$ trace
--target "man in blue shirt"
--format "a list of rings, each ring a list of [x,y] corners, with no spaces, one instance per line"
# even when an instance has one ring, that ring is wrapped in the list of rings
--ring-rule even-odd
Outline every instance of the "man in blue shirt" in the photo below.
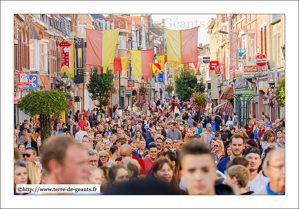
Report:
[[[188,124],[191,129],[193,126],[194,118],[193,120],[191,116],[189,116],[188,120]]]
[[[218,170],[224,174],[226,175],[227,164],[236,157],[242,157],[242,153],[245,148],[245,141],[244,137],[238,134],[236,134],[232,136],[231,140],[231,144],[232,154],[231,156],[224,159],[220,161],[217,165]]]
[[[151,137],[146,140],[146,148],[148,148],[150,143],[152,142],[156,142],[155,141],[154,139],[157,134],[157,132],[155,128],[153,128],[150,133],[151,135]]]
[[[268,154],[264,160],[263,167],[263,169],[271,180],[268,184],[265,189],[260,190],[259,192],[253,194],[279,195],[285,195],[285,153],[284,149],[276,149]]]
[[[265,125],[264,123],[265,128],[270,127],[272,130],[272,122],[271,122],[269,117],[267,115],[265,118]]]
[[[215,117],[213,116],[211,119],[212,132],[214,132],[214,133],[219,130],[219,125],[217,121],[215,121]]]

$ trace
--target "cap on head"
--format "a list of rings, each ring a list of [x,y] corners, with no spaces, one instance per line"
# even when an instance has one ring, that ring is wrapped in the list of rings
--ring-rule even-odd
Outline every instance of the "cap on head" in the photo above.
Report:
[[[246,149],[244,155],[246,156],[248,154],[253,153],[258,154],[261,158],[261,152],[258,148],[254,147],[250,147]]]

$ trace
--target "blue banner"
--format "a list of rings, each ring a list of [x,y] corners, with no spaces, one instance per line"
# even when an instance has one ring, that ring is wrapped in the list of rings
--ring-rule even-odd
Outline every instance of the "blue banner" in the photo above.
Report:
[[[161,73],[158,74],[158,81],[160,82],[164,82],[164,73],[162,70]]]

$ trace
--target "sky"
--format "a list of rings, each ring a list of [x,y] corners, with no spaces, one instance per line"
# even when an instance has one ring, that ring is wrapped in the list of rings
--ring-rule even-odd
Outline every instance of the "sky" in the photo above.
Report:
[[[165,28],[180,30],[181,29],[189,29],[198,26],[200,26],[198,32],[198,43],[202,43],[203,45],[207,43],[209,43],[209,36],[206,31],[206,26],[210,19],[212,18],[216,18],[216,15],[152,15],[153,20],[154,24],[156,22],[161,22],[162,18],[164,18],[165,22]]]
[[[212,18],[216,18],[216,15],[152,15],[153,23],[161,23],[162,18],[164,18],[165,22],[165,28],[180,30],[181,29],[189,29],[198,26],[200,26],[198,32],[198,43],[202,43],[203,45],[207,43],[209,43],[209,36],[206,31],[206,26],[210,19]],[[131,16],[134,16],[138,14],[135,14]],[[108,15],[103,15],[106,16]]]

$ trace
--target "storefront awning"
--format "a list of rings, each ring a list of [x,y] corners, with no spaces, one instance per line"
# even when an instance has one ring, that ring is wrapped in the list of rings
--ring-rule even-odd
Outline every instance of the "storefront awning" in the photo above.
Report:
[[[30,34],[30,39],[36,39],[41,40],[41,39],[33,25],[32,21],[30,24],[30,27],[29,34],[30,32],[29,36]]]
[[[229,101],[224,103],[223,103],[213,108],[213,112],[216,112],[217,108],[221,114],[221,116],[224,111],[227,115],[228,115],[232,117],[234,113],[234,109]]]
[[[222,93],[220,97],[220,99],[233,99],[235,98],[231,95],[228,94],[233,94],[233,88],[231,87],[227,87]]]

